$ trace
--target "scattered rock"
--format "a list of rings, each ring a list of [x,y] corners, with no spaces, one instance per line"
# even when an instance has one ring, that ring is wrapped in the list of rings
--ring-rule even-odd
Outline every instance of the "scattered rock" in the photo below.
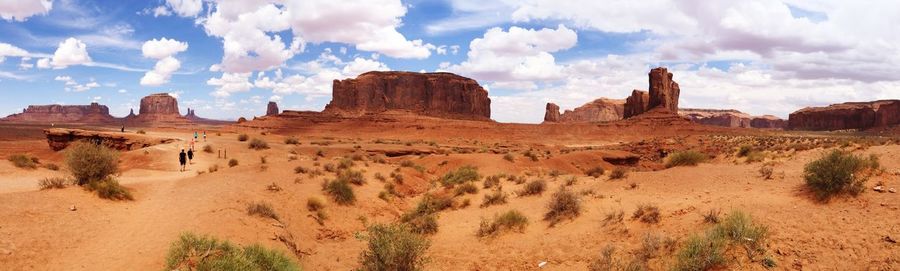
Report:
[[[69,209],[71,211],[77,211],[77,209],[75,205],[71,205]]]
[[[888,191],[891,193],[896,193],[896,189],[894,188],[890,188]]]
[[[874,191],[882,193],[884,192],[884,190],[883,186],[875,186],[873,189]]]
[[[897,240],[892,238],[891,236],[884,236],[883,240],[890,243],[897,243]]]

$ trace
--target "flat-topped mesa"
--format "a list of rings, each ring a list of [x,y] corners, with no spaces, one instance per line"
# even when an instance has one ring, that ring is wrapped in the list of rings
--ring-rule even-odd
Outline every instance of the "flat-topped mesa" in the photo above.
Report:
[[[89,105],[30,105],[20,113],[10,115],[2,120],[18,122],[38,122],[61,123],[107,123],[114,122],[115,118],[110,115],[108,107],[97,103],[92,103]]]
[[[680,91],[679,85],[673,80],[673,74],[668,72],[666,68],[659,67],[651,70],[649,74],[649,108],[662,107],[667,109],[671,112],[676,113],[678,112],[678,107]]]
[[[751,119],[751,127],[756,128],[781,129],[787,128],[787,121],[778,117],[770,115],[764,115],[762,116],[758,116]]]
[[[706,109],[684,108],[678,111],[679,115],[689,118],[693,122],[705,125],[710,125],[737,128],[758,128],[781,129],[785,127],[786,121],[771,115],[759,116],[752,116],[746,113],[737,110],[729,109]]]
[[[807,107],[789,114],[788,129],[795,130],[814,130],[818,131],[845,130],[853,129],[862,130],[878,127],[882,127],[900,124],[900,100],[881,100],[870,102],[851,102],[838,104],[834,104],[824,107]]]
[[[572,110],[567,110],[558,116],[557,122],[568,123],[591,122],[603,122],[619,120],[623,119],[623,116],[625,100],[621,100],[604,98],[599,98]],[[551,109],[548,104],[548,111],[545,115],[546,120],[546,114],[550,114]],[[557,115],[558,113],[558,106],[557,109]]]
[[[384,72],[374,71],[363,73],[354,79],[334,80],[332,100],[325,108],[324,112],[345,115],[360,115],[368,113],[379,113],[391,110],[406,111],[424,115],[446,118],[481,120],[490,120],[490,100],[487,92],[475,80],[450,73],[439,72],[432,73],[400,72],[396,71]]]
[[[547,102],[545,111],[544,122],[559,122],[560,120],[560,107],[554,103],[548,103]]]
[[[276,102],[272,101],[269,101],[267,105],[266,117],[267,116],[272,116],[280,114],[280,111]]]
[[[140,117],[146,114],[151,115],[180,115],[176,98],[166,93],[157,93],[146,96],[141,99],[139,113]]]
[[[638,115],[645,112],[649,110],[649,96],[648,92],[639,90],[633,90],[631,96],[627,97],[624,106],[623,118],[629,118]]]

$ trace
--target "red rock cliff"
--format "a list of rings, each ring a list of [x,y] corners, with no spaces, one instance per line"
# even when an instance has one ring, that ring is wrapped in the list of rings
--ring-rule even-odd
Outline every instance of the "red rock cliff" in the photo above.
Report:
[[[326,107],[324,112],[331,113],[357,115],[367,113],[377,113],[389,110],[402,110],[430,116],[465,119],[490,120],[490,100],[487,92],[475,80],[450,73],[380,72],[365,72],[355,79],[333,80],[333,99]]]
[[[668,72],[666,68],[660,67],[651,70],[649,74],[649,108],[661,107],[665,108],[674,113],[678,112],[678,107],[680,91],[679,85],[673,80],[673,74]]]
[[[830,105],[826,107],[808,107],[794,112],[789,115],[788,128],[794,130],[834,130],[857,129],[861,130],[878,127],[900,124],[900,100],[881,100],[872,102],[852,102]]]
[[[269,101],[271,102],[268,102],[267,107],[266,116],[270,116],[277,115],[280,113],[277,103],[273,101]]]
[[[545,113],[544,122],[559,122],[560,118],[560,107],[554,103],[547,103],[546,106]]]
[[[73,123],[105,123],[114,122],[115,118],[110,115],[108,107],[97,103],[92,103],[89,105],[30,105],[20,113],[11,115],[3,119],[9,121],[26,122]]]
[[[627,97],[624,107],[623,118],[629,118],[638,115],[645,112],[649,110],[649,94],[645,91],[633,90],[631,96]]]
[[[559,122],[600,122],[613,121],[623,119],[624,108],[625,100],[618,100],[614,99],[600,98],[572,110],[567,110],[559,116]]]

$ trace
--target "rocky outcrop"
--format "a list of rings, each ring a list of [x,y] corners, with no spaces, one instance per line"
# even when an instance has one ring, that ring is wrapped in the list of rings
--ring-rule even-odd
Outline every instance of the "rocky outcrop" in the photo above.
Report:
[[[567,123],[590,122],[603,122],[619,120],[623,118],[625,100],[618,100],[614,99],[600,98],[572,110],[567,110],[558,116],[558,122]],[[550,109],[548,106],[548,114]]]
[[[141,99],[139,113],[140,116],[155,115],[159,116],[168,115],[180,115],[176,98],[173,97],[166,93],[157,93],[146,96]]]
[[[12,114],[3,119],[4,121],[21,122],[61,123],[90,123],[94,124],[105,123],[113,123],[116,119],[109,114],[109,110],[107,106],[96,103],[92,103],[89,105],[31,105],[24,109],[22,113]]]
[[[633,90],[631,96],[627,97],[624,106],[623,111],[623,118],[629,118],[641,114],[649,110],[649,94],[645,91],[637,90]]]
[[[854,129],[861,130],[877,127],[881,127],[900,124],[900,100],[880,100],[872,102],[852,102],[830,105],[826,107],[808,107],[794,112],[789,115],[788,128],[794,130],[812,130],[821,131]]]
[[[113,149],[125,151],[143,148],[159,144],[171,143],[175,139],[167,138],[160,138],[137,134],[133,134],[109,132],[92,131],[76,129],[53,128],[44,130],[50,148],[56,151],[63,150],[72,143],[79,141],[85,141],[106,146]]]
[[[450,73],[380,72],[374,71],[361,74],[356,79],[334,80],[332,100],[325,108],[324,113],[356,116],[368,113],[379,113],[392,110],[406,111],[424,115],[447,118],[490,120],[490,100],[487,92],[475,80]]]
[[[266,116],[272,116],[277,115],[281,112],[280,111],[276,102],[272,101],[270,101],[269,103],[268,101],[267,107]]]
[[[679,110],[679,115],[686,117],[692,121],[701,124],[737,128],[756,128],[783,129],[785,125],[785,120],[770,115],[758,116],[752,116],[740,111],[728,109],[700,109],[687,108]]]
[[[559,122],[560,118],[560,107],[554,103],[548,103],[547,102],[545,111],[544,122]]]
[[[679,85],[673,80],[673,74],[668,72],[666,68],[660,67],[651,70],[649,74],[649,108],[661,107],[665,108],[674,113],[678,111],[678,107],[680,91]]]
[[[753,117],[750,122],[751,127],[755,128],[774,129],[784,129],[787,125],[787,121],[778,117],[770,115],[762,115],[764,116]]]

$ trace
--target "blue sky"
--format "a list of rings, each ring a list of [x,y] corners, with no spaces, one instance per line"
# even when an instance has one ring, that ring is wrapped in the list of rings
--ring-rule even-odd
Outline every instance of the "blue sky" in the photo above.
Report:
[[[476,79],[490,91],[494,120],[506,122],[540,122],[545,102],[556,102],[566,110],[600,97],[623,98],[634,89],[647,89],[646,71],[655,66],[668,66],[681,86],[683,107],[732,108],[758,115],[771,114],[783,117],[800,107],[848,101],[900,98],[900,46],[900,36],[887,35],[899,19],[887,13],[900,7],[895,1],[873,1],[864,5],[846,1],[762,0],[710,4],[687,0],[622,1],[466,0],[426,1],[371,0],[367,1],[275,0],[202,1],[197,0],[132,1],[44,0],[0,1],[0,116],[15,113],[30,104],[85,104],[95,101],[109,106],[113,115],[123,116],[147,94],[162,92],[177,94],[182,113],[192,106],[200,116],[227,120],[264,114],[266,101],[277,100],[282,109],[321,110],[330,99],[331,80],[349,78],[370,70],[448,71]]]

